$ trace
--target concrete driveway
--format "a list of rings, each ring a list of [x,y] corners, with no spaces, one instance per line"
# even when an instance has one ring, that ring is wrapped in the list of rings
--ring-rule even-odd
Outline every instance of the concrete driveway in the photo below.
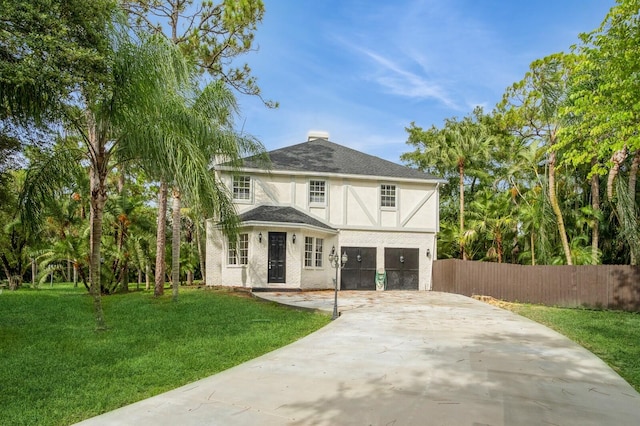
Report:
[[[82,425],[571,425],[640,425],[640,395],[596,356],[552,330],[509,312],[463,296],[433,292],[340,292],[339,299],[341,317],[319,331],[285,347],[205,379],[85,421]],[[258,297],[298,306],[332,311],[333,292],[304,293],[256,293]]]

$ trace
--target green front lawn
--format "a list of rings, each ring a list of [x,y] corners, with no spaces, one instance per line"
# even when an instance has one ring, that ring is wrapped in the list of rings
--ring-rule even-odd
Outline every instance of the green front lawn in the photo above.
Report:
[[[599,357],[609,365],[637,390],[640,391],[640,314],[616,311],[603,311],[580,309],[557,308],[533,305],[517,304],[504,304],[505,307],[517,313],[549,327],[568,337],[589,350]]]
[[[181,289],[180,302],[172,303],[170,293],[159,299],[154,298],[152,292],[139,292],[103,297],[103,304],[109,331],[96,332],[91,298],[83,288],[57,284],[52,288],[45,286],[38,290],[25,288],[14,292],[3,290],[0,297],[0,425],[66,425],[103,413],[216,373],[290,343],[318,329],[330,321],[329,316],[288,309],[272,303],[264,303],[224,290],[196,289]]]

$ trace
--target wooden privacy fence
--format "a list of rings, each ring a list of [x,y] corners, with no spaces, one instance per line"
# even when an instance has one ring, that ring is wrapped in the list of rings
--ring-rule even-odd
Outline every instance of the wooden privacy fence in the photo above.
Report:
[[[434,261],[433,268],[432,290],[467,295],[484,295],[507,301],[542,304],[551,306],[574,307],[578,306],[640,311],[640,267],[625,265],[553,266],[546,265],[536,266],[445,259]]]

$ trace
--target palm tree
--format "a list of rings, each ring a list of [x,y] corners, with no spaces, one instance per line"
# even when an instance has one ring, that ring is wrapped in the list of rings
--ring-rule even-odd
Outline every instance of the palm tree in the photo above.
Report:
[[[174,110],[169,119],[175,123],[181,123],[184,133],[191,136],[190,143],[195,151],[194,155],[199,158],[198,167],[208,169],[213,159],[223,159],[236,168],[244,156],[254,156],[258,159],[265,160],[265,150],[261,143],[250,135],[237,133],[234,129],[234,117],[238,110],[235,98],[230,89],[220,80],[207,85],[203,90],[193,90],[190,97],[182,110]],[[180,180],[180,175],[161,173],[169,169],[148,170],[149,175],[158,177],[161,182],[169,183],[173,189],[172,218],[172,296],[175,302],[178,297],[180,262],[180,237],[181,227],[180,212],[183,199],[189,204],[196,218],[216,212],[217,218],[223,220],[224,231],[234,236],[236,227],[235,209],[223,184],[217,181],[214,172],[207,172],[208,178],[214,181],[208,188],[195,187],[188,181]],[[164,238],[158,230],[157,251],[164,249]],[[183,165],[182,174],[191,175],[195,172],[189,164]],[[159,212],[158,225],[165,224],[166,217]],[[156,267],[160,264],[164,265],[164,261],[156,252]],[[156,295],[158,295],[158,271],[156,271]]]
[[[440,130],[433,127],[427,131],[413,125],[407,130],[410,134],[408,143],[417,147],[415,152],[402,154],[401,158],[417,166],[422,170],[448,173],[448,171],[456,170],[459,192],[459,223],[457,233],[459,237],[461,259],[468,259],[464,242],[465,228],[465,187],[467,176],[478,178],[486,177],[487,164],[496,139],[489,132],[483,124],[475,121],[470,116],[461,121],[447,120],[444,129]]]
[[[470,172],[475,175],[482,174],[481,168],[476,167],[486,163],[489,158],[493,139],[480,124],[464,121],[451,128],[444,131],[438,145],[434,149],[437,153],[437,160],[441,162],[447,167],[456,168],[458,175],[459,197],[459,231],[460,235],[465,235],[465,178]],[[462,259],[467,259],[468,257],[465,251],[464,243],[461,239],[460,251]]]
[[[511,199],[509,192],[504,192],[496,193],[491,190],[485,189],[479,193],[475,199],[470,205],[470,230],[477,234],[478,238],[482,237],[489,243],[486,252],[486,257],[490,259],[494,259],[499,263],[503,263],[505,252],[505,242],[515,235],[516,221],[512,216]]]
[[[216,125],[191,108],[190,98],[196,87],[188,64],[175,46],[158,37],[135,40],[125,30],[114,34],[110,71],[111,75],[110,84],[97,92],[82,92],[83,108],[68,109],[66,118],[69,129],[81,136],[81,143],[74,147],[55,151],[41,162],[31,167],[23,201],[25,214],[33,219],[39,213],[55,187],[63,186],[71,177],[65,168],[65,164],[84,162],[88,163],[90,183],[90,279],[98,330],[106,328],[102,307],[100,274],[102,225],[105,206],[108,196],[106,180],[110,170],[125,162],[143,167],[151,177],[156,170],[163,170],[192,202],[199,204],[204,211],[217,214],[223,220],[235,217],[235,212],[227,194],[209,171],[209,156],[200,148],[206,142],[214,141],[225,152],[227,134]]]
[[[524,140],[530,141],[535,140],[545,147],[547,174],[547,187],[549,201],[555,216],[559,235],[567,264],[572,265],[572,257],[562,212],[557,195],[556,180],[558,160],[558,154],[557,147],[560,137],[559,133],[563,125],[560,111],[566,99],[568,78],[570,74],[575,57],[571,55],[556,54],[533,62],[524,79],[507,89],[499,108],[502,113],[506,127],[511,129]]]

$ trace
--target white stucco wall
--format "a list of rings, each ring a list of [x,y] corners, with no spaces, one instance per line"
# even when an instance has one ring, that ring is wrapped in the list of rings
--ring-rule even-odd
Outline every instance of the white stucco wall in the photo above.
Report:
[[[385,247],[394,248],[417,248],[419,251],[419,290],[431,290],[432,262],[434,258],[435,237],[435,233],[410,233],[388,232],[368,232],[349,230],[342,230],[340,233],[340,246],[349,247],[375,247],[377,250],[377,269],[385,269],[384,251]],[[430,252],[430,257],[426,256],[427,248]]]
[[[338,230],[338,234],[329,234],[284,224],[254,224],[241,231],[249,234],[249,265],[227,265],[227,251],[226,238],[212,226],[208,226],[207,257],[207,284],[247,287],[280,287],[309,289],[332,288],[335,271],[329,264],[328,255],[332,246],[377,247],[377,268],[384,268],[384,247],[417,248],[419,252],[419,290],[431,290],[431,272],[432,260],[436,257],[435,234],[438,229],[438,210],[439,196],[436,184],[431,182],[384,179],[362,179],[355,177],[298,175],[258,173],[252,176],[252,200],[236,203],[238,214],[261,205],[282,205],[294,207]],[[268,268],[268,234],[270,232],[287,232],[286,284],[267,284]],[[324,264],[322,268],[304,268],[304,236],[320,237],[324,239]],[[309,183],[312,179],[326,181],[326,205],[309,205]],[[396,184],[396,208],[380,208],[380,184]],[[222,181],[231,186],[231,175],[224,175]],[[295,245],[291,240],[291,235],[295,232],[298,237]],[[257,242],[260,231],[263,235],[262,242]],[[431,257],[425,256],[428,248]]]

